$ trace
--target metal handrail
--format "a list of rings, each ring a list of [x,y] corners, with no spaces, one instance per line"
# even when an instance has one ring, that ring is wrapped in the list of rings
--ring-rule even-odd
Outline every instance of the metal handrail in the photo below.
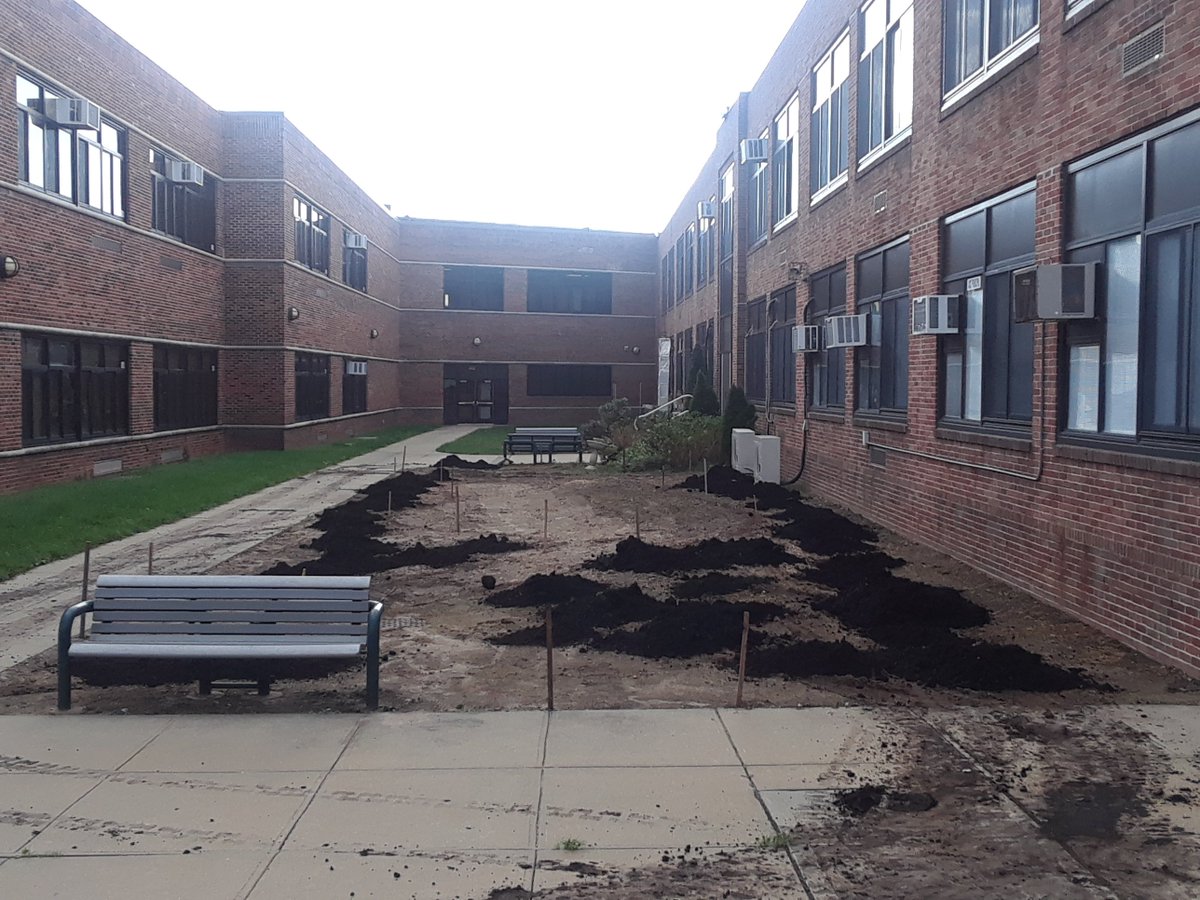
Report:
[[[690,393],[680,395],[673,399],[645,413],[641,414],[634,419],[634,428],[637,429],[640,422],[643,418],[654,416],[665,410],[669,407],[673,407],[681,401],[686,400],[690,400],[694,397]]]

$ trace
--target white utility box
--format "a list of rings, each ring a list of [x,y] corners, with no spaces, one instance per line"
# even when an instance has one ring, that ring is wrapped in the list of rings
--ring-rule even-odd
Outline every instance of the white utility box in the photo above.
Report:
[[[753,430],[747,429],[734,428],[731,432],[731,464],[734,470],[755,476],[757,471],[757,450],[755,440],[757,436]]]
[[[757,462],[755,476],[757,481],[774,484],[779,484],[781,479],[781,445],[779,436],[757,435],[755,441],[757,456]]]

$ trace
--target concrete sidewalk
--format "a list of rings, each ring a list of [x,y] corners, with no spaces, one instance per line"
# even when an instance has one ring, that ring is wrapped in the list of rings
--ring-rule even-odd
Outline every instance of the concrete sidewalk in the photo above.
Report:
[[[1052,834],[977,763],[988,748],[972,744],[970,723],[1011,720],[1010,708],[927,711],[858,708],[652,710],[353,715],[137,716],[0,716],[0,897],[75,897],[292,898],[297,897],[520,898],[562,887],[566,897],[747,897],[772,898],[1022,896],[1117,897],[1088,867],[1142,843],[1145,811],[1126,820],[1130,843],[1106,850],[1085,831],[1070,840]],[[1115,727],[1170,760],[1180,784],[1200,772],[1190,757],[1200,736],[1200,708],[1172,706],[1092,708],[1063,714],[1066,722],[1082,714],[1095,730]],[[939,783],[936,810],[880,810],[858,821],[833,805],[838,789],[903,784],[914,779]],[[1178,840],[1191,842],[1196,809],[1168,804]],[[1196,863],[1187,843],[1175,847],[1182,857],[1188,878]],[[1141,887],[1128,896],[1180,896]],[[789,832],[790,847],[771,839]]]
[[[92,574],[145,572],[149,543],[154,542],[155,570],[163,574],[192,574],[210,571],[228,560],[352,495],[355,491],[391,475],[395,459],[404,455],[408,467],[430,466],[443,456],[436,448],[483,426],[459,425],[439,428],[246,496],[188,518],[92,549]],[[81,554],[35,568],[0,585],[0,672],[54,645],[58,618],[66,607],[79,600],[84,558]]]

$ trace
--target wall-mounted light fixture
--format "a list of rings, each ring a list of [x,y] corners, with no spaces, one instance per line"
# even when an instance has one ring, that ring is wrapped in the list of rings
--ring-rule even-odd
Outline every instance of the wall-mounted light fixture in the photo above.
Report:
[[[300,316],[300,310],[296,307],[293,306],[288,308],[287,317],[289,321],[293,321],[297,320]]]
[[[369,335],[371,339],[375,339],[379,337],[379,333],[378,329],[371,328]]]
[[[636,354],[640,354],[640,346],[634,345],[632,348],[631,352],[636,355]]]
[[[19,263],[15,257],[9,255],[5,255],[0,258],[0,278],[10,278],[15,276],[19,273],[20,269]]]
[[[478,347],[479,346],[480,346],[482,342],[480,337],[475,337],[472,342],[474,346]]]

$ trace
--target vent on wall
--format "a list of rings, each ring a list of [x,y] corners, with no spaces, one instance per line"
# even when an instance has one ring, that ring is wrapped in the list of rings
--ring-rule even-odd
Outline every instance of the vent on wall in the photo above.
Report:
[[[1165,24],[1161,21],[1124,44],[1122,50],[1122,76],[1128,76],[1159,60],[1165,53]]]

